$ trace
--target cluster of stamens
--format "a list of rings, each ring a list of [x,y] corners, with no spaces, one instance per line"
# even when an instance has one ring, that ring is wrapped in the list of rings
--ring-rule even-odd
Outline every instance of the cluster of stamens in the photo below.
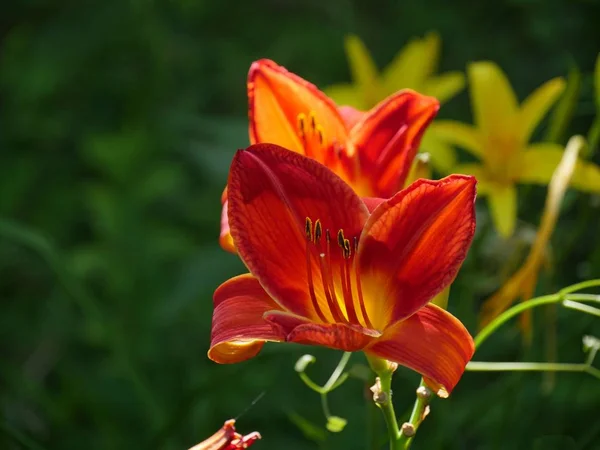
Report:
[[[306,150],[312,150],[311,146],[315,143],[315,137],[319,147],[323,147],[325,142],[324,129],[316,120],[316,114],[312,110],[309,114],[308,121],[311,127],[307,127],[307,119],[306,114],[302,113],[298,114],[297,118],[298,126],[298,135],[302,140]]]
[[[368,317],[363,299],[360,276],[357,263],[354,257],[358,248],[358,237],[354,236],[351,240],[346,238],[342,229],[337,231],[337,246],[340,250],[342,258],[332,258],[332,248],[330,229],[323,230],[322,222],[317,219],[314,224],[308,216],[305,222],[307,275],[309,292],[315,310],[322,322],[331,322],[331,319],[327,317],[317,298],[313,276],[313,261],[310,255],[314,255],[318,258],[320,276],[329,311],[335,323],[348,323],[372,329],[372,325]],[[339,280],[338,290],[344,306],[344,310],[341,309],[335,280]],[[358,318],[355,300],[359,302],[359,309],[362,321]],[[357,294],[355,298],[354,290]]]

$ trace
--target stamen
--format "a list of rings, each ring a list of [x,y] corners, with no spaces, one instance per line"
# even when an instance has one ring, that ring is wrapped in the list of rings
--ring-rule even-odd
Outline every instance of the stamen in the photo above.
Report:
[[[314,111],[311,111],[309,114],[310,121],[313,132],[316,130],[316,115]]]
[[[331,268],[328,260],[327,262],[325,253],[320,253],[319,257],[323,287],[329,307],[335,322],[344,322],[345,320],[341,310],[339,306],[333,285],[332,279]]]
[[[310,255],[311,251],[310,244],[311,243],[309,239],[307,239],[306,250],[306,258],[307,268],[308,282],[309,292],[313,306],[319,317],[322,322],[328,322],[324,314],[319,305],[318,301],[316,297],[312,275],[312,263]]]
[[[300,113],[299,115],[298,113],[297,119],[298,131],[301,138],[305,138],[305,126],[306,116],[304,113]]]
[[[316,127],[316,131],[318,136],[319,142],[319,143],[322,147],[324,143],[324,131],[322,126],[321,125],[317,125]]]
[[[352,293],[351,274],[351,263],[349,258],[345,258],[342,267],[346,266],[345,267],[344,273],[346,282],[345,281],[346,286],[345,299],[346,310],[348,314],[348,318],[351,323],[359,323],[355,308],[354,301]]]
[[[344,237],[343,231],[344,230],[340,229],[337,234],[337,238],[338,244],[340,248],[344,249],[344,242],[345,238]]]
[[[358,265],[358,261],[356,258],[354,261],[354,270],[356,282],[359,303],[364,322],[366,328],[374,328],[369,318],[367,313],[362,291],[360,271]],[[358,249],[358,240],[355,236],[355,248]]]
[[[351,255],[350,241],[348,239],[344,239],[343,247],[344,255],[345,259],[349,259]]]
[[[322,227],[321,223],[319,219],[317,219],[315,223],[315,229],[314,236],[315,234],[314,242],[318,244],[322,235]]]
[[[306,217],[305,227],[305,231],[307,239],[312,242],[313,240],[313,231],[312,222],[310,218],[308,217]]]

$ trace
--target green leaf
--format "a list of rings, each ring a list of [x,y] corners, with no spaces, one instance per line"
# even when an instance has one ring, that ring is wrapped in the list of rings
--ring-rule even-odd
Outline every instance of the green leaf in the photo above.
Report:
[[[323,442],[327,439],[327,435],[326,430],[315,424],[306,419],[300,415],[294,412],[288,412],[288,417],[293,424],[297,426],[307,439],[317,442]]]
[[[343,431],[347,423],[347,420],[338,416],[329,416],[328,419],[326,426],[327,430],[328,430],[333,433],[337,433]]]

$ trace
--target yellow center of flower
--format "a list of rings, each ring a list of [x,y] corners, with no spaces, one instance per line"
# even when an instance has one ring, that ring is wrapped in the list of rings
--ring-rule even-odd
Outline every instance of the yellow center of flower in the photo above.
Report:
[[[363,297],[359,270],[355,257],[358,246],[358,237],[346,238],[342,229],[338,230],[336,238],[337,242],[332,244],[330,230],[324,230],[319,219],[314,222],[307,216],[305,225],[306,245],[306,256],[308,288],[313,305],[318,316],[324,323],[346,323],[372,329],[372,324],[367,314]],[[310,255],[315,255],[318,261],[318,266],[313,266],[314,259]],[[321,282],[318,286],[315,282],[319,278]],[[359,307],[356,309],[356,301]],[[334,251],[340,252],[335,255]]]

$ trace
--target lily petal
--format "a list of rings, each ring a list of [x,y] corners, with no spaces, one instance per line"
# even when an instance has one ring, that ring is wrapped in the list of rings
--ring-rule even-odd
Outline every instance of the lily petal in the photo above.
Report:
[[[353,84],[347,83],[338,83],[325,88],[323,92],[335,102],[339,105],[348,105],[355,108],[364,109],[368,108],[364,101],[361,89]]]
[[[423,86],[423,93],[435,97],[442,103],[443,103],[455,96],[464,89],[466,82],[464,74],[461,72],[455,71],[453,72],[448,72],[437,76],[433,76],[426,80]]]
[[[370,54],[365,45],[357,35],[350,35],[346,37],[344,42],[346,54],[348,59],[352,78],[360,87],[363,93],[364,100],[368,106],[376,103],[380,98],[380,94],[378,91],[378,70]]]
[[[517,214],[517,194],[515,185],[496,185],[496,187],[488,192],[488,198],[491,217],[494,224],[498,232],[502,237],[507,238],[511,237],[514,232]]]
[[[433,134],[436,138],[459,147],[467,151],[481,160],[484,156],[484,149],[483,140],[478,130],[473,126],[459,122],[450,120],[439,120],[432,124],[429,129],[429,133]]]
[[[421,140],[420,153],[426,153],[430,156],[431,166],[441,173],[446,174],[452,173],[457,159],[455,150],[451,145],[438,138],[432,130],[430,126]]]
[[[368,220],[361,236],[357,256],[364,292],[378,293],[377,298],[365,298],[367,312],[375,328],[381,329],[389,324],[413,314],[449,284],[454,279],[471,243],[475,228],[475,212],[474,208],[476,179],[469,176],[453,175],[438,181],[419,180],[379,206]]]
[[[236,253],[235,245],[234,245],[232,236],[231,236],[228,218],[228,203],[226,199],[222,207],[221,220],[220,224],[221,226],[219,240],[220,245],[223,249],[232,253]]]
[[[242,260],[270,295],[289,312],[308,318],[317,318],[315,306],[310,296],[307,266],[307,241],[305,228],[308,217],[314,224],[319,219],[323,233],[329,229],[334,236],[341,228],[347,236],[359,236],[368,215],[368,210],[362,201],[346,183],[324,166],[309,158],[304,157],[273,144],[257,144],[236,153],[232,163],[228,185],[229,223],[235,245]],[[311,267],[319,265],[318,256],[309,251]],[[323,289],[319,279],[315,281],[315,290]]]
[[[266,142],[275,143],[288,149],[311,157],[321,162],[328,156],[325,151],[317,151],[317,145],[306,145],[301,137],[300,118],[303,113],[306,138],[318,142],[318,128],[323,134],[323,150],[332,144],[344,145],[346,141],[346,128],[336,109],[336,104],[314,85],[294,74],[270,60],[264,59],[254,62],[251,66],[248,77],[249,124],[250,140],[252,144]],[[311,113],[314,118],[315,131],[312,128]]]
[[[526,98],[521,107],[518,124],[521,128],[521,141],[526,144],[530,139],[537,126],[565,89],[566,85],[564,78],[555,78],[548,81],[538,88]]]
[[[471,100],[476,123],[486,135],[501,135],[519,125],[515,121],[518,110],[518,102],[514,92],[506,76],[497,64],[489,61],[483,61],[469,64],[467,70],[469,80]]]
[[[367,174],[372,181],[372,193],[384,197],[389,197],[402,188],[410,170],[411,165],[419,146],[422,135],[439,110],[439,103],[436,98],[424,96],[414,91],[404,90],[396,93],[380,103],[366,114],[350,131],[350,140],[354,143],[354,147],[358,153],[361,171]]]
[[[467,362],[471,359],[474,352],[474,343],[469,333],[460,321],[452,315],[441,308],[431,304],[427,304],[413,315],[387,329],[382,337],[366,349],[366,353],[395,362],[410,368],[424,376],[432,388],[442,397],[447,397],[455,387],[463,373]]]
[[[430,32],[423,38],[417,38],[412,40],[404,46],[400,52],[394,57],[392,61],[385,69],[382,75],[383,83],[386,92],[393,92],[399,89],[408,88],[417,90],[421,90],[425,79],[434,72],[439,58],[440,46],[440,38],[438,34],[434,32]]]
[[[338,107],[338,112],[342,118],[347,128],[350,129],[360,121],[363,119],[366,113],[351,106],[341,103],[345,106]]]
[[[268,311],[281,309],[268,295],[261,286],[256,278],[249,274],[245,274],[232,278],[221,285],[214,293],[214,307],[211,336],[211,346],[208,352],[208,357],[215,362],[224,364],[240,362],[256,356],[266,341],[284,341],[286,336],[263,319],[263,314]]]
[[[381,335],[373,330],[361,329],[352,325],[340,324],[313,324],[298,325],[287,337],[287,341],[301,344],[323,346],[344,351],[358,351],[363,349],[369,344]]]
[[[474,163],[468,163],[466,164],[459,164],[454,167],[453,171],[457,174],[461,174],[474,176],[477,180],[477,193],[478,199],[486,195],[498,185],[490,178],[485,170],[485,167],[480,164]]]
[[[544,184],[549,184],[553,174],[564,154],[564,148],[558,144],[548,143],[539,143],[529,146],[527,150],[519,154],[520,161],[517,167],[519,167],[518,180],[525,183]],[[596,193],[600,192],[600,167],[595,164],[578,159],[571,181],[571,186],[582,191]]]

